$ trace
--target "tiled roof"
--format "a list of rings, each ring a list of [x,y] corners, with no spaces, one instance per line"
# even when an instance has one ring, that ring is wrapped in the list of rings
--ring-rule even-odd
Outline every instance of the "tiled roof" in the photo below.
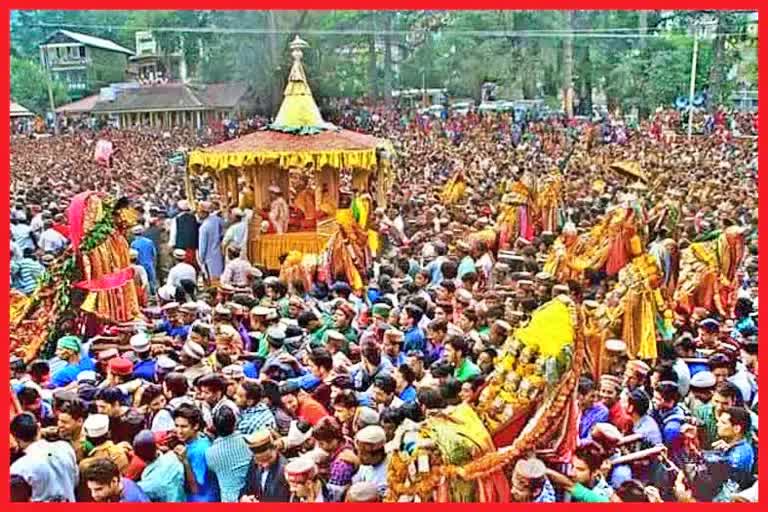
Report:
[[[56,34],[61,34],[87,46],[94,47],[116,52],[124,53],[128,55],[133,55],[134,52],[112,41],[94,36],[66,30],[59,30]]]
[[[224,109],[234,108],[248,90],[248,85],[241,83],[223,83],[194,86],[189,84],[174,83],[146,86],[124,90],[117,95],[114,101],[100,101],[94,106],[93,111],[102,113],[117,112],[162,111]]]

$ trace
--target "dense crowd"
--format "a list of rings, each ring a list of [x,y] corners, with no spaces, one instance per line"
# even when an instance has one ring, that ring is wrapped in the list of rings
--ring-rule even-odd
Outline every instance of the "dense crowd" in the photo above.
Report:
[[[595,123],[556,119],[519,124],[508,116],[454,115],[438,120],[380,106],[334,119],[340,124],[390,138],[397,152],[397,177],[389,193],[389,206],[373,211],[370,222],[382,241],[361,290],[335,276],[332,283],[280,279],[246,261],[249,211],[227,208],[205,183],[196,212],[186,197],[182,169],[167,162],[176,151],[204,143],[192,133],[133,131],[84,132],[40,139],[12,139],[11,284],[15,290],[31,295],[46,267],[68,246],[65,208],[73,195],[89,189],[129,198],[143,215],[130,240],[138,288],[143,291],[145,322],[130,335],[129,346],[105,348],[105,330],[72,333],[57,340],[55,357],[25,362],[12,356],[11,493],[15,501],[226,502],[377,502],[387,498],[389,464],[401,430],[459,406],[475,406],[494,369],[503,341],[539,307],[562,293],[577,302],[606,300],[617,281],[598,272],[563,283],[541,270],[557,234],[566,226],[583,234],[632,189],[632,180],[607,170],[611,161],[636,161],[656,177],[639,199],[648,228],[647,243],[671,236],[682,248],[737,224],[747,230],[747,253],[739,272],[738,300],[730,315],[705,310],[679,311],[658,344],[656,360],[635,360],[619,342],[615,364],[598,377],[584,375],[578,383],[578,434],[570,460],[555,465],[539,452],[504,469],[511,491],[506,500],[525,502],[757,501],[757,142],[728,135],[728,115],[717,113],[716,128],[692,144],[664,133],[675,117],[660,114],[634,128],[615,120]],[[504,265],[493,243],[471,242],[467,234],[498,227],[506,185],[527,176],[540,177],[560,168],[565,176],[555,234],[536,226],[530,238],[512,239],[506,248],[522,260],[522,271],[510,280],[515,298],[504,301],[494,288]],[[458,204],[450,204],[440,191],[458,173],[467,182],[466,194]],[[112,141],[114,152],[105,164],[94,162],[94,144],[101,139]],[[664,216],[670,197],[680,198],[680,210],[672,221]],[[756,119],[737,117],[740,125],[757,127]]]

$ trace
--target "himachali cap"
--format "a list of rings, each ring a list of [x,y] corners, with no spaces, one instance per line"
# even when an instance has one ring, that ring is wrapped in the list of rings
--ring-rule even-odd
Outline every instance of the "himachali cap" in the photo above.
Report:
[[[392,328],[385,331],[384,336],[385,338],[392,339],[397,339],[402,340],[404,337],[404,333],[401,331],[397,329]]]
[[[570,291],[569,285],[565,284],[558,284],[554,286],[553,285],[552,291],[554,295],[565,294],[567,295]]]
[[[230,295],[235,293],[235,291],[236,291],[234,287],[228,284],[220,283],[217,288],[219,292]]]
[[[267,332],[267,337],[275,341],[283,341],[286,336],[285,330],[278,327],[272,327]]]
[[[95,371],[89,370],[79,372],[77,375],[76,380],[78,384],[86,382],[96,383],[98,381],[98,377]]]
[[[386,442],[386,434],[382,427],[375,425],[371,425],[365,427],[358,432],[355,437],[356,443],[368,445],[373,449],[383,447]]]
[[[137,353],[141,353],[149,351],[150,347],[150,341],[148,337],[145,333],[141,332],[130,338],[130,345],[133,351]]]
[[[171,302],[162,306],[161,310],[164,312],[174,311],[179,309],[179,303],[177,302]]]
[[[104,436],[109,432],[109,418],[107,415],[99,414],[90,414],[83,423],[83,428],[88,438],[96,438]]]
[[[535,275],[535,279],[539,281],[548,281],[552,279],[552,275],[546,272],[540,272]]]
[[[638,375],[645,376],[649,374],[651,369],[646,363],[638,359],[627,361],[626,368],[632,372]]]
[[[605,343],[605,347],[608,351],[616,353],[622,353],[626,352],[627,348],[626,344],[623,340],[615,339],[608,339]]]
[[[195,302],[187,302],[182,305],[181,305],[179,309],[183,312],[192,314],[196,314],[198,311],[198,304]]]
[[[121,376],[128,376],[132,374],[133,370],[133,363],[127,359],[121,357],[117,357],[110,360],[108,364],[108,368],[110,372],[114,375]]]
[[[272,308],[271,307],[269,311],[267,314],[266,318],[269,322],[278,318],[278,313],[276,309]]]
[[[351,485],[348,490],[346,496],[346,502],[368,503],[379,502],[380,498],[377,486],[371,482],[358,482]]]
[[[340,302],[336,308],[336,309],[341,311],[346,317],[350,318],[354,318],[355,314],[354,307],[350,303],[346,302]]]
[[[214,314],[218,316],[231,316],[232,312],[229,308],[221,304],[218,304],[214,309]]]
[[[471,292],[463,288],[458,290],[457,289],[455,296],[458,301],[464,304],[470,304],[473,298],[473,296]]]
[[[182,249],[174,249],[173,253],[172,254],[175,259],[182,260],[186,257],[186,252]]]
[[[337,330],[329,330],[325,332],[328,339],[332,339],[340,341],[345,341],[345,337],[342,333]]]
[[[285,467],[285,477],[288,482],[301,484],[313,479],[314,479],[317,473],[317,467],[315,463],[307,457],[299,457],[287,463]]]
[[[619,389],[621,386],[621,381],[618,377],[611,375],[605,374],[600,377],[600,384],[603,384],[611,386],[615,389]]]
[[[224,376],[230,379],[240,379],[244,378],[244,371],[241,365],[233,364],[223,368],[222,372]]]
[[[289,306],[295,306],[293,307],[303,308],[305,305],[301,298],[298,297],[294,295],[289,298]]]
[[[261,316],[265,317],[269,315],[270,311],[274,311],[272,309],[261,306],[255,306],[250,310],[250,314],[254,316]]]
[[[261,429],[245,437],[246,442],[253,451],[257,452],[261,452],[271,448],[274,446],[272,436],[269,430],[265,429]]]
[[[175,370],[179,366],[178,363],[169,357],[164,355],[162,355],[157,358],[156,363],[156,368],[162,370],[169,372]]]
[[[80,353],[81,349],[81,342],[79,338],[75,336],[69,335],[60,338],[57,343],[57,349],[65,349],[69,350],[73,352]]]
[[[359,424],[364,426],[358,433],[358,434],[370,426],[375,426],[378,428],[379,418],[379,414],[376,410],[369,407],[359,407],[357,414],[357,420]]]
[[[194,341],[189,340],[183,345],[182,352],[192,359],[199,361],[205,356],[205,351],[203,347]]]
[[[546,466],[542,461],[536,458],[532,458],[528,459],[519,459],[514,468],[514,473],[528,480],[538,480],[543,478],[546,473]]]
[[[706,370],[700,371],[691,377],[690,386],[691,388],[702,389],[707,389],[714,388],[716,384],[716,379],[714,375],[711,371]]]
[[[512,327],[509,323],[503,320],[495,320],[494,325],[498,327],[505,332],[508,333],[511,331]]]
[[[98,353],[97,358],[99,362],[106,362],[114,358],[119,356],[119,351],[115,348],[111,348],[102,351]]]
[[[380,317],[385,319],[389,318],[391,312],[391,308],[389,305],[382,303],[377,303],[372,306],[371,312],[373,316]]]
[[[711,318],[707,318],[699,323],[699,327],[700,327],[709,333],[713,333],[718,332],[720,327],[720,323],[716,320]]]
[[[176,290],[174,286],[168,285],[163,285],[158,290],[158,295],[161,300],[168,301],[173,300]]]

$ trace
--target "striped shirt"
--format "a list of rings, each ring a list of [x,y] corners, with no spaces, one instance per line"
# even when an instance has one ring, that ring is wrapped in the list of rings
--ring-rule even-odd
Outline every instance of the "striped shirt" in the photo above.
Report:
[[[266,404],[260,403],[255,406],[242,410],[237,426],[237,431],[246,436],[252,434],[261,429],[276,429],[276,423],[275,418],[272,412]]]
[[[27,258],[21,258],[23,259],[11,262],[11,272],[12,288],[16,289],[27,295],[31,294],[36,288],[39,277],[44,273],[45,269],[40,263],[33,259]]]
[[[222,502],[238,502],[240,492],[245,485],[247,472],[252,458],[251,452],[242,433],[237,432],[233,434],[215,439],[212,446],[206,453],[206,462],[217,478]]]

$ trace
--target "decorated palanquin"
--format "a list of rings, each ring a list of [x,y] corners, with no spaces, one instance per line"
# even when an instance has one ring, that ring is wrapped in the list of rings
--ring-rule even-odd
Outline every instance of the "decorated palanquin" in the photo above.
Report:
[[[308,44],[297,37],[290,45],[293,61],[284,93],[283,101],[273,123],[268,128],[210,147],[195,150],[189,153],[187,173],[208,175],[213,179],[218,194],[227,208],[241,205],[241,195],[252,190],[254,210],[248,234],[247,251],[250,262],[274,270],[280,269],[280,258],[292,251],[308,254],[321,254],[326,250],[328,242],[338,229],[336,213],[342,193],[342,178],[349,174],[352,188],[364,195],[369,192],[376,203],[360,209],[362,196],[355,205],[355,211],[363,225],[368,223],[368,213],[376,207],[386,206],[386,192],[394,180],[391,164],[394,149],[389,141],[365,134],[342,129],[324,121],[312,95],[301,59]],[[286,203],[296,194],[288,208],[287,230],[277,230],[272,211],[279,212],[269,190],[278,189]],[[308,188],[297,192],[291,188],[291,173],[302,172]],[[247,188],[240,186],[244,181],[248,184]]]
[[[420,424],[405,423],[396,433],[395,440],[399,447],[391,456],[388,499],[393,501],[480,502],[508,502],[510,498],[508,483],[503,470],[521,458],[545,449],[549,460],[555,462],[568,460],[575,446],[578,424],[578,411],[576,391],[584,360],[584,341],[580,309],[568,297],[560,296],[535,310],[529,323],[512,334],[501,349],[488,384],[481,392],[477,405],[473,408],[465,404],[431,414]]]
[[[738,278],[737,271],[745,255],[745,234],[741,227],[732,226],[725,229],[716,239],[692,244],[681,252],[679,283],[674,297],[678,306],[690,313],[696,307],[702,307],[712,312],[716,312],[724,317],[730,317],[737,298]]]
[[[603,271],[609,276],[614,276],[635,257],[640,255],[643,250],[642,236],[644,231],[642,214],[636,208],[624,205],[611,208],[589,232],[575,239],[573,233],[563,233],[554,243],[543,269],[561,282],[571,279],[579,279],[586,270]]]
[[[532,214],[532,200],[530,188],[523,180],[511,183],[507,186],[506,191],[502,198],[500,206],[500,212],[496,220],[496,224],[499,235],[499,246],[503,249],[509,249],[519,237],[528,240],[532,240],[534,235],[534,220]]]
[[[139,318],[140,312],[137,291],[129,256],[129,244],[123,234],[137,222],[138,216],[135,210],[128,207],[127,201],[106,197],[93,192],[84,192],[74,197],[67,211],[70,229],[70,247],[51,264],[34,292],[28,298],[15,293],[11,294],[10,322],[11,351],[28,361],[34,359],[42,349],[48,356],[56,336],[62,334],[81,334],[82,318],[87,314],[94,322],[106,325],[129,322]],[[76,290],[80,298],[75,304],[73,299]]]
[[[603,305],[598,308],[597,315],[603,328],[607,329],[607,334],[613,334],[626,343],[628,357],[654,361],[657,356],[657,333],[671,313],[662,292],[663,275],[655,257],[648,253],[636,258],[619,272],[618,281],[614,289],[610,291]],[[604,355],[600,349],[598,358]]]
[[[537,218],[536,222],[541,231],[556,232],[560,223],[563,181],[559,169],[555,168],[550,173],[545,176],[536,184],[535,207]]]
[[[445,205],[453,206],[462,203],[465,198],[467,186],[463,170],[457,170],[454,173],[444,185],[440,195],[441,200]]]

